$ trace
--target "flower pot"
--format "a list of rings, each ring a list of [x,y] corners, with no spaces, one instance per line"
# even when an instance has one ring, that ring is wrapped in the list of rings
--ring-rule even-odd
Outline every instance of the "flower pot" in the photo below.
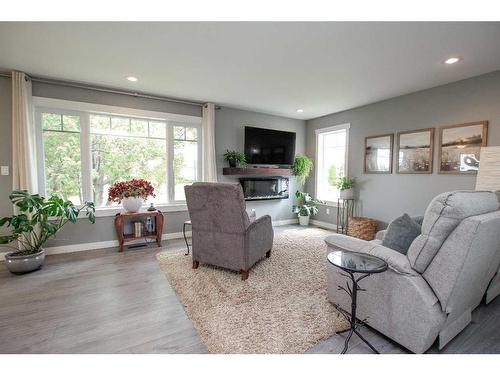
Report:
[[[345,190],[340,190],[340,198],[343,199],[353,199],[354,195],[354,190],[352,189],[343,189]]]
[[[125,197],[122,201],[123,208],[128,212],[138,212],[142,206],[142,205],[144,201],[142,198],[138,197]]]
[[[232,168],[236,168],[237,164],[235,159],[229,159],[228,162],[230,167]]]
[[[17,252],[12,252],[5,255],[5,264],[9,271],[16,274],[21,274],[30,272],[39,269],[43,264],[45,257],[45,253],[43,249],[38,252],[33,254],[23,255],[16,255]]]
[[[302,216],[300,215],[298,216],[299,220],[299,224],[302,226],[308,226],[309,224],[310,216]]]

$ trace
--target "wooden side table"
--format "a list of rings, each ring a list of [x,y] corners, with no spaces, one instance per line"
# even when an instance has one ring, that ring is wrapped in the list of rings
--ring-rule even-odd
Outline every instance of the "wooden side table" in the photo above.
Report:
[[[117,213],[115,216],[115,228],[117,235],[121,252],[123,251],[124,243],[127,242],[139,239],[143,239],[152,238],[156,240],[158,247],[161,247],[161,243],[164,219],[163,214],[159,211],[138,211],[140,212],[131,213],[127,212],[121,213]],[[136,237],[134,233],[130,234],[124,234],[124,223],[125,219],[137,219],[146,218],[151,216],[155,221],[155,232],[149,232],[145,230],[140,237]]]

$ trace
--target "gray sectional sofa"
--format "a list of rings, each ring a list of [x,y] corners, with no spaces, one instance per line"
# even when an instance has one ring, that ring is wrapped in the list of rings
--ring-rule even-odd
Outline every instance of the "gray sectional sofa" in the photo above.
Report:
[[[325,239],[329,251],[338,248],[375,255],[387,261],[389,268],[386,272],[366,278],[359,285],[367,290],[358,294],[358,318],[367,320],[367,324],[415,353],[424,353],[438,337],[440,350],[471,322],[471,313],[485,295],[487,303],[500,293],[500,214],[497,196],[490,192],[468,191],[456,191],[442,194],[433,199],[425,213],[422,225],[422,233],[412,243],[406,255],[381,245],[382,232],[376,240],[369,242],[338,234],[330,236]],[[345,278],[338,269],[328,263],[328,295],[331,302],[348,311],[350,307],[350,298],[336,287],[345,284]]]

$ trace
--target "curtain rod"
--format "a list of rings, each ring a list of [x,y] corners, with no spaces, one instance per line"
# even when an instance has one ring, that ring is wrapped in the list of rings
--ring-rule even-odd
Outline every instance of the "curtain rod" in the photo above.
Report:
[[[40,77],[32,76],[25,74],[31,81],[35,82],[58,85],[59,86],[71,87],[92,90],[101,92],[117,94],[156,100],[174,103],[190,105],[202,107],[204,106],[204,103],[200,102],[176,99],[160,96],[153,95],[125,90],[114,89],[105,87],[95,86],[83,83],[68,81],[64,81]],[[0,76],[4,77],[11,78],[11,73],[0,73]]]

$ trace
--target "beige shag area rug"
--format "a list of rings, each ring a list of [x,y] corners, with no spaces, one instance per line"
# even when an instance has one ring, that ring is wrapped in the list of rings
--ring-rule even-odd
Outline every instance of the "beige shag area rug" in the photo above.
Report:
[[[327,300],[326,257],[326,247],[323,240],[329,233],[319,228],[306,229],[288,229],[281,231],[275,236],[272,254],[269,259],[265,258],[254,266],[247,281],[243,281],[238,273],[203,264],[196,270],[191,268],[192,260],[190,256],[183,256],[184,251],[164,251],[157,255],[162,269],[201,337],[211,353],[302,353],[321,340],[330,337],[338,331],[347,327],[347,322]]]

